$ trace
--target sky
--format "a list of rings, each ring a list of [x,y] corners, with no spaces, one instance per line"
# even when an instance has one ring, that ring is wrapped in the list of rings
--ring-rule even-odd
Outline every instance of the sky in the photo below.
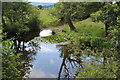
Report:
[[[54,3],[59,2],[59,0],[28,0],[28,2],[41,2]]]

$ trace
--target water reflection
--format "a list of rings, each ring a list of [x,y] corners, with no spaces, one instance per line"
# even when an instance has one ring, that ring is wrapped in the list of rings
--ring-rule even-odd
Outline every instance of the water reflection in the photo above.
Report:
[[[61,48],[59,49],[61,53],[60,57],[62,58],[62,62],[59,72],[58,76],[58,80],[61,78],[61,74],[65,75],[64,76],[64,78],[69,78],[67,79],[71,78],[75,78],[79,71],[78,72],[77,68],[84,68],[82,66],[82,62],[80,53],[75,53],[75,49],[74,51],[73,47],[72,43],[69,44],[61,46],[56,46]]]
[[[17,53],[21,53],[20,59],[21,58],[22,65],[18,67],[19,71],[22,73],[21,76],[27,78],[28,78],[28,77],[30,73],[30,71],[33,66],[33,65],[30,63],[36,59],[32,56],[35,56],[37,52],[37,50],[40,50],[40,47],[38,46],[39,44],[32,41],[29,42],[29,43],[24,46],[24,50],[22,49],[17,48]],[[22,47],[21,46],[21,48],[22,48]],[[29,48],[29,49],[28,50],[28,48]]]
[[[114,58],[117,59],[111,52],[111,57],[110,55],[110,52],[106,52],[106,50],[101,52],[102,51],[96,51],[93,49],[92,51],[90,47],[83,46],[79,44],[78,43],[80,42],[70,41],[69,43],[65,43],[64,45],[55,44],[45,43],[41,43],[41,38],[39,37],[36,38],[28,42],[24,47],[23,52],[22,49],[19,49],[19,52],[22,52],[23,54],[21,57],[21,61],[24,63],[22,64],[19,70],[22,72],[21,76],[25,76],[31,78],[56,78],[59,80],[62,78],[66,78],[67,79],[71,78],[75,79],[76,77],[77,76],[81,78],[88,77],[86,78],[95,77],[100,78],[101,76],[103,77],[110,77],[111,76],[113,79],[117,74],[119,77],[119,67],[116,65],[120,65],[114,61]],[[108,76],[109,73],[111,75],[109,76]],[[109,54],[108,56],[105,55]]]
[[[25,75],[30,78],[58,78],[58,80],[61,78],[76,78],[74,77],[78,74],[78,70],[75,68],[82,68],[82,62],[80,56],[82,55],[76,54],[75,55],[75,51],[72,48],[72,44],[61,46],[54,44],[45,43],[41,43],[39,39],[41,38],[37,38],[27,43],[25,46],[24,52],[20,51],[24,54],[21,57],[21,62],[22,60],[23,64],[20,69],[20,72],[21,70],[23,74],[21,75],[23,76]]]
[[[58,48],[56,48],[56,44],[50,44],[42,43],[40,44],[41,48],[41,51],[38,51],[36,56],[34,57],[37,59],[32,62],[33,66],[33,68],[32,69],[29,77],[32,78],[57,78],[57,74],[59,69],[60,63],[61,65],[61,60],[59,56],[60,55],[58,51]]]
[[[37,38],[31,41],[26,44],[25,51],[24,50],[22,57],[21,55],[21,60],[23,63],[23,64],[20,68],[20,72],[21,70],[23,74],[21,75],[23,76],[25,75],[30,78],[58,78],[58,80],[60,80],[60,78],[68,78],[66,79],[72,78],[76,78],[76,76],[80,77],[83,76],[83,78],[87,76],[88,76],[88,78],[93,76],[96,75],[100,74],[101,75],[96,77],[104,76],[106,71],[109,71],[105,76],[106,78],[107,74],[111,74],[111,76],[115,74],[114,71],[115,70],[117,69],[117,66],[112,66],[115,65],[115,61],[112,61],[112,58],[108,60],[112,62],[110,64],[108,63],[103,64],[104,62],[104,58],[101,56],[99,56],[93,55],[94,51],[86,51],[82,50],[83,52],[80,51],[74,43],[70,42],[69,44],[63,45],[52,44],[46,43],[42,43],[40,42],[40,38]],[[96,53],[98,54],[98,55],[103,53],[100,52]],[[113,70],[111,71],[108,70]],[[79,76],[78,74],[79,72]]]

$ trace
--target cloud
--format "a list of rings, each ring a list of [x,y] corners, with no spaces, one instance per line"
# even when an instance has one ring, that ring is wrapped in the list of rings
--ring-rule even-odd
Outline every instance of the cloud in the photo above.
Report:
[[[30,74],[30,78],[46,78],[46,76],[45,72],[44,72],[40,70],[32,70],[32,72]]]
[[[50,77],[53,78],[57,78],[54,74],[50,74]]]
[[[54,64],[54,60],[52,58],[50,61],[51,64]]]
[[[30,74],[29,77],[30,78],[57,78],[54,74],[48,73],[46,73],[40,69],[41,70],[35,70],[33,69]]]
[[[42,46],[41,47],[41,51],[44,52],[54,52],[54,50],[50,48]]]

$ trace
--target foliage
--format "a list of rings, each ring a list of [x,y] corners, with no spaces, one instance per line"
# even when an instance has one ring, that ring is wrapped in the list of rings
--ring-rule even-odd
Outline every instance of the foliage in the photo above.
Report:
[[[3,5],[3,12],[2,19],[3,33],[6,32],[7,34],[6,36],[2,36],[3,40],[0,44],[2,44],[3,47],[1,48],[2,52],[2,60],[3,68],[2,72],[4,80],[5,79],[12,79],[14,80],[25,77],[26,72],[30,72],[28,70],[30,65],[29,62],[25,62],[22,60],[21,59],[21,53],[24,53],[16,49],[16,46],[18,45],[14,45],[16,41],[14,40],[23,41],[27,41],[31,39],[32,38],[28,35],[32,35],[32,37],[35,37],[37,32],[37,36],[39,34],[40,28],[41,23],[39,17],[39,11],[37,7],[33,6],[28,3],[22,2],[9,2],[11,3],[4,2]],[[4,38],[7,37],[7,39]],[[15,39],[10,39],[13,38]],[[20,44],[19,42],[18,44]],[[22,70],[21,68],[22,66]]]
[[[120,44],[120,40],[119,42],[120,38],[119,40],[120,34],[119,36],[120,28],[117,26],[112,26],[111,28],[110,26],[108,38],[94,38],[92,37],[86,40],[87,39],[82,40],[82,43],[81,40],[82,36],[78,42],[80,42],[79,47],[78,49],[82,48],[82,52],[85,56],[86,55],[86,59],[89,58],[90,58],[90,60],[85,62],[85,60],[83,65],[84,67],[84,69],[80,69],[78,77],[81,78],[119,78],[120,76],[119,71],[120,73],[120,64],[119,66],[120,58],[120,50],[119,52],[120,46],[119,48]],[[86,43],[87,40],[87,45]],[[85,54],[87,53],[87,55]],[[91,56],[93,57],[90,57]],[[87,75],[88,74],[90,75]]]
[[[118,22],[117,21],[120,11],[120,7],[119,2],[113,4],[109,2],[110,3],[105,3],[103,7],[100,11],[97,12],[92,14],[91,16],[93,20],[94,21],[98,21],[96,22],[101,21],[105,24],[106,35],[105,36],[109,35],[108,34],[108,28],[111,26],[116,26],[120,23]]]
[[[84,63],[84,69],[80,69],[78,77],[81,78],[120,78],[120,64],[119,66],[120,60],[120,50],[119,52],[120,46],[119,48],[120,44],[120,37],[119,39],[120,35],[119,34],[120,30],[119,26],[116,25],[119,25],[119,14],[118,16],[119,11],[119,7],[117,3],[113,4],[109,3],[106,3],[104,7],[101,11],[95,12],[97,13],[92,14],[92,17],[94,17],[94,20],[97,21],[101,21],[105,24],[107,23],[109,26],[107,30],[107,32],[109,32],[108,36],[106,37],[108,38],[93,38],[92,36],[91,40],[90,39],[87,41],[90,41],[90,45],[91,46],[86,46],[86,44],[84,43],[86,43],[84,39],[83,42],[78,45],[82,47],[85,51],[83,51],[84,54],[87,53],[88,57],[93,56],[94,58],[95,59],[91,58],[90,59],[89,61]],[[83,47],[83,44],[85,46],[87,47]],[[86,57],[87,59],[87,56]],[[87,75],[88,74],[90,75]]]
[[[61,52],[60,56],[62,59],[62,63],[59,71],[58,78],[58,80],[61,76],[61,74],[64,74],[64,78],[72,78],[76,76],[76,74],[80,71],[76,70],[76,68],[81,67],[82,67],[81,53],[80,55],[79,50],[76,50],[76,47],[72,47],[76,45],[74,45],[74,42],[70,41],[72,42],[64,42],[57,45],[58,48],[59,46],[59,51]]]
[[[40,24],[41,24],[39,19],[39,15],[38,15],[39,13],[37,9],[37,7],[35,7],[29,4],[30,3],[20,2],[12,2],[8,3],[6,2],[4,3],[3,4],[3,11],[2,15],[3,13],[2,17],[3,29],[4,32],[7,32],[7,37],[10,38],[14,37],[15,39],[20,41],[24,41],[24,39],[20,37],[22,37],[27,35],[31,32],[37,32],[39,33],[40,28]],[[34,36],[36,36],[35,33]]]
[[[44,7],[42,5],[38,5],[38,8],[41,9]]]
[[[112,42],[111,41],[111,45],[115,45],[109,49],[112,51],[113,56],[115,56],[114,59],[117,63],[117,69],[116,74],[117,78],[120,78],[120,64],[119,66],[120,60],[120,33],[119,35],[120,31],[120,27],[118,26],[113,26],[115,27],[111,27],[110,34],[109,33],[109,38]]]
[[[116,22],[117,24],[116,19],[119,14],[118,10],[119,12],[119,7],[116,3],[114,4],[109,3],[105,3],[104,7],[99,11],[95,13],[94,12],[91,16],[93,17],[93,20],[98,21],[102,21],[104,23],[109,23],[110,26],[112,26],[116,24]]]
[[[77,27],[76,28],[78,31],[79,36],[87,36],[100,37],[104,37],[104,31],[105,27],[104,29],[104,24],[100,22],[98,23],[96,23],[92,22],[90,18],[87,19],[73,24]],[[62,31],[63,35],[65,32],[65,36],[67,33],[69,36],[69,32],[70,34],[71,32],[69,28],[69,26],[65,25],[64,26],[62,30],[63,32]]]
[[[14,39],[10,39],[8,40],[5,41],[5,40],[1,42],[2,44],[2,48],[0,48],[0,49],[2,52],[2,78],[6,80],[8,79],[17,80],[15,79],[20,79],[20,80],[24,78],[27,78],[29,73],[30,73],[30,68],[33,66],[29,63],[33,60],[35,59],[32,57],[32,56],[36,54],[34,47],[35,46],[37,45],[33,43],[35,42],[31,42],[30,44],[27,44],[32,47],[32,49],[28,51],[24,50],[26,51],[20,51],[19,49],[19,51],[15,49],[13,49],[15,48],[11,46],[14,45],[12,40]]]
[[[78,78],[118,78],[120,77],[119,73],[120,71],[119,67],[120,69],[119,61],[120,63],[120,50],[119,52],[120,46],[120,36],[119,34],[120,30],[119,26],[111,26],[109,29],[109,34],[107,38],[103,37],[104,31],[104,30],[101,30],[102,27],[104,29],[104,25],[102,23],[98,23],[91,22],[91,20],[89,19],[81,22],[81,24],[80,25],[80,21],[78,24],[79,25],[81,26],[77,28],[82,28],[79,30],[83,31],[84,34],[88,31],[89,32],[94,32],[93,35],[85,35],[81,35],[79,31],[79,33],[75,33],[67,29],[70,28],[67,26],[63,27],[64,31],[61,35],[65,36],[73,43],[72,46],[72,48],[70,50],[76,51],[75,52],[83,55],[80,57],[84,57],[82,56],[86,55],[85,61],[86,60],[89,58],[91,59],[87,62],[86,63],[83,58],[83,62],[83,68],[79,68],[79,71]],[[83,28],[82,24],[84,24],[84,21],[85,21],[86,24],[89,24],[85,26],[90,28],[83,29],[86,27],[84,26]],[[97,24],[95,25],[94,25],[94,29],[91,29],[90,24]],[[98,34],[100,30],[102,31],[102,36],[98,36]],[[100,27],[99,29],[96,26],[98,26]],[[119,16],[118,18],[118,23],[119,21]],[[96,29],[97,29],[99,30],[95,30]],[[75,24],[77,25],[77,23]],[[91,56],[93,57],[90,57]]]
[[[119,28],[116,32],[115,30],[115,34],[113,33],[112,33],[111,37],[113,38],[107,39],[103,39],[102,42],[100,37],[99,40],[92,39],[92,44],[91,46],[87,46],[85,43],[87,42],[83,42],[78,45],[80,46],[79,49],[81,46],[82,52],[85,56],[86,54],[86,59],[90,58],[90,60],[88,61],[84,61],[83,59],[84,63],[83,66],[85,67],[82,69],[80,69],[78,77],[81,78],[119,78],[120,76],[119,71],[120,73],[120,68],[119,70],[120,66],[119,64],[120,60],[120,56],[119,55],[120,53],[118,49],[120,49],[120,47],[118,47],[120,44],[118,43],[119,41],[118,37],[119,35],[118,36]],[[116,37],[117,37],[115,41],[114,38]],[[112,31],[113,32],[114,28]],[[116,34],[117,32],[117,36]],[[114,36],[112,35],[114,34]],[[83,41],[85,41],[84,39]],[[90,57],[91,56],[93,57]],[[90,75],[87,75],[88,74]]]
[[[0,52],[0,80],[2,77],[2,53]],[[1,41],[2,39],[2,35],[0,35],[0,51],[2,50],[2,46]],[[2,29],[0,27],[0,34],[2,33]]]
[[[67,3],[67,1],[65,4],[67,8],[67,10],[65,11],[63,4],[59,2],[59,3],[54,4],[54,5],[51,9],[51,14],[55,16],[59,19],[63,20],[67,20],[65,18],[65,14],[69,14],[71,15],[69,16],[73,19],[71,20],[83,20],[87,18],[88,18],[91,13],[96,11],[99,10],[100,7],[101,9],[102,5],[101,3],[85,3],[77,2],[73,3],[71,2]],[[67,13],[66,12],[67,11]]]
[[[41,25],[45,26],[58,25],[59,25],[59,20],[54,16],[50,14],[50,10],[52,9],[49,8],[47,9],[40,10],[40,20],[41,20],[43,24]]]
[[[7,40],[5,41],[4,41],[0,44],[2,44],[2,51],[1,49],[2,53],[2,66],[3,64],[2,69],[2,77],[5,79],[11,79],[18,78],[22,78],[21,75],[22,73],[18,70],[18,66],[19,68],[22,64],[20,60],[20,55],[22,54],[18,53],[20,54],[14,54],[16,53],[14,49],[12,48],[10,48],[13,43],[11,40]]]
[[[69,76],[69,72],[66,66],[67,63],[74,64],[75,60],[80,66],[75,67],[78,69],[79,75],[78,73],[78,78],[120,78],[120,64],[119,66],[120,60],[120,14],[119,16],[120,6],[118,1],[117,3],[113,4],[109,3],[105,3],[103,7],[103,3],[65,3],[67,8],[66,12],[62,3],[58,3],[53,6],[53,7],[46,9],[37,10],[38,8],[32,6],[27,3],[4,3],[3,6],[3,27],[5,32],[8,32],[8,36],[11,37],[11,36],[16,38],[14,39],[19,39],[23,38],[27,35],[29,31],[37,31],[39,28],[39,17],[42,22],[43,22],[43,26],[54,25],[58,25],[60,21],[64,21],[66,17],[65,15],[68,14],[70,18],[74,21],[80,21],[78,22],[74,22],[75,25],[78,32],[71,31],[69,26],[65,25],[64,26],[60,35],[58,36],[54,35],[42,38],[42,41],[46,42],[55,43],[66,42],[66,41],[70,42],[60,47],[60,51],[63,53],[59,56],[63,58],[63,64],[62,66],[66,69],[65,71],[68,75],[65,76]],[[15,50],[10,46],[14,43],[10,40],[4,40],[3,43],[2,54],[3,52],[3,77],[6,78],[13,78],[15,77],[20,78],[21,74],[21,72],[16,68],[22,65],[20,60],[19,58],[20,54],[15,55]],[[109,33],[107,37],[103,37],[106,29]],[[94,22],[99,21],[98,24]],[[5,4],[9,4],[6,7]],[[87,18],[91,15],[91,18]],[[22,71],[27,69],[24,68]],[[32,42],[33,44],[31,45],[36,45]],[[52,30],[55,32],[57,31]],[[26,64],[23,65],[26,66]],[[39,15],[40,12],[40,17]],[[92,19],[93,21],[90,20]],[[82,60],[80,59],[83,58]]]
[[[73,10],[69,10],[70,12],[71,14],[72,12],[71,16],[73,20],[79,19],[77,20],[83,20],[89,17],[91,13],[92,13],[99,10],[102,6],[102,3],[96,2],[98,3],[95,2],[91,3],[87,3],[78,2],[74,3],[71,3],[71,6],[73,6],[69,8]],[[88,10],[89,10],[89,11],[88,12]]]
[[[60,22],[60,23],[64,23],[65,19],[64,16],[65,18],[65,13],[64,8],[61,2],[59,2],[55,4],[54,3],[53,7],[51,7],[49,11],[50,11],[50,14],[56,17]]]
[[[96,37],[88,36],[79,36],[79,37],[74,35],[72,39],[70,40],[72,43],[72,48],[69,50],[73,50],[75,52],[80,54],[82,58],[83,58],[85,54],[85,59],[81,59],[83,60],[83,68],[79,68],[79,71],[78,78],[119,78],[119,74],[120,68],[119,70],[120,64],[119,66],[120,59],[120,55],[119,57],[120,51],[119,52],[120,46],[119,48],[120,44],[119,39],[120,41],[119,37],[120,35],[118,33],[120,32],[118,27],[115,28],[115,27],[110,30],[111,35],[110,33],[109,38]]]
[[[63,42],[67,40],[63,37],[61,36],[51,35],[53,36],[42,37],[42,41],[44,42],[57,43]]]
[[[78,78],[116,78],[115,71],[116,73],[117,67],[116,69],[116,64],[114,63],[110,64],[106,64],[104,67],[104,64],[100,63],[102,64],[94,62],[90,61],[92,62],[88,62],[87,64],[87,62],[83,65],[85,66],[83,70],[82,68],[79,72]]]

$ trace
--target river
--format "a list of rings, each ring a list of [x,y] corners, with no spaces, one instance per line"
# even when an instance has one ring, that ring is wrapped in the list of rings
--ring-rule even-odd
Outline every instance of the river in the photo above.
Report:
[[[110,69],[114,69],[112,66],[111,68],[111,64],[107,63],[106,65],[102,64],[104,63],[104,57],[102,56],[97,56],[93,54],[89,54],[92,53],[96,53],[87,49],[80,51],[80,48],[76,48],[78,47],[72,42],[65,42],[65,45],[54,44],[45,42],[43,42],[42,38],[39,36],[26,43],[25,52],[22,56],[21,59],[24,64],[22,67],[23,72],[25,73],[27,77],[32,78],[55,78],[59,80],[61,79],[59,78],[70,78],[75,79],[78,75],[79,72],[80,76],[84,77],[88,76],[88,78],[91,77],[100,77],[99,75],[105,76],[103,75],[106,73],[104,73],[108,68],[105,69],[104,66],[108,67],[108,65]],[[47,35],[49,35],[51,34],[51,30],[46,32],[50,32],[50,34]],[[98,55],[103,53],[99,52],[98,51]],[[111,74],[112,74],[114,75],[115,74],[111,72]],[[115,66],[115,69],[116,69],[117,66]],[[44,36],[46,36],[45,34]],[[86,51],[87,50],[89,51]]]
[[[70,55],[74,53],[73,52],[69,52],[69,47],[65,46],[66,45],[62,46],[57,45],[59,44],[54,44],[43,42],[41,42],[41,39],[43,39],[39,36],[48,36],[52,35],[50,30],[46,30],[43,30],[41,34],[37,37],[30,41],[26,43],[25,54],[23,54],[22,58],[27,66],[25,69],[30,71],[26,74],[27,77],[32,78],[66,78],[64,77],[69,78],[74,78],[75,76],[75,74],[73,74],[74,70],[78,66],[75,66],[80,63],[82,62],[78,60],[75,59],[77,58],[72,58],[75,57]],[[43,34],[45,33],[45,31],[47,32],[47,34]],[[75,61],[77,64],[74,64]],[[74,69],[73,67],[74,65]]]
[[[59,71],[59,68],[61,63],[60,52],[59,52],[57,47],[56,49],[56,44],[41,43],[40,45],[41,49],[42,50],[36,52],[38,53],[34,56],[35,58],[35,59],[32,63],[33,67],[29,76],[31,78],[57,78],[58,75],[57,75]]]

